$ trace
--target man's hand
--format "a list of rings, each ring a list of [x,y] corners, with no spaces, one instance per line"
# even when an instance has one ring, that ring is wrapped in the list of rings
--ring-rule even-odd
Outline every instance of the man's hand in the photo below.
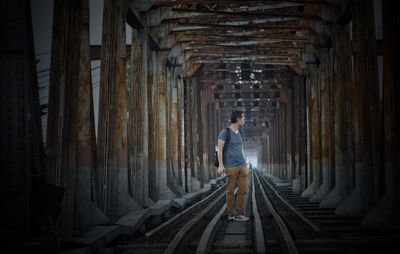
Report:
[[[217,172],[218,176],[223,175],[221,174],[225,173],[225,167],[221,165],[220,165],[217,170]]]

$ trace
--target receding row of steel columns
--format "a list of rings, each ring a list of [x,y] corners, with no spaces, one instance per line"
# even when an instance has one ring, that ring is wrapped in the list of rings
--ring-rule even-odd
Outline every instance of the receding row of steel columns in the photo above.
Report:
[[[199,190],[211,176],[208,157],[209,149],[207,129],[207,103],[202,103],[202,98],[210,98],[211,93],[207,90],[203,91],[195,78],[184,79],[180,77],[173,63],[167,64],[168,52],[156,52],[149,49],[146,15],[141,16],[144,28],[134,29],[132,33],[131,57],[125,54],[125,14],[128,8],[121,2],[104,1],[103,27],[98,134],[96,141],[94,129],[93,98],[90,86],[91,82],[87,16],[89,10],[81,7],[89,3],[85,0],[73,4],[65,2],[57,2],[54,15],[56,17],[53,35],[53,57],[51,71],[51,100],[49,104],[49,129],[47,150],[49,158],[47,181],[65,188],[65,195],[58,224],[59,231],[69,234],[76,232],[85,232],[96,224],[115,220],[121,216],[135,209],[148,206],[161,199],[170,199],[179,194]],[[79,99],[76,103],[69,91],[79,94]],[[70,33],[65,34],[62,27],[68,23]],[[66,13],[75,13],[76,17],[62,15]],[[184,88],[185,84],[187,93],[184,100]],[[130,67],[128,74],[126,70],[127,62]],[[71,77],[80,82],[70,81]],[[187,131],[184,127],[191,125]],[[130,80],[126,81],[127,73]],[[185,161],[185,146],[187,156]]]
[[[393,44],[394,28],[398,21],[390,16],[391,4],[384,2],[383,7],[385,24],[384,39],[384,66],[383,95],[381,99],[379,89],[376,45],[373,15],[373,1],[350,1],[353,12],[353,48],[352,50],[348,26],[337,25],[333,28],[332,35],[335,48],[316,51],[322,64],[310,66],[305,70],[305,93],[301,98],[292,96],[303,90],[302,79],[294,78],[294,93],[290,92],[289,99],[292,103],[280,102],[274,119],[268,141],[269,146],[264,145],[264,167],[267,172],[292,182],[293,192],[299,193],[313,201],[318,201],[322,207],[334,207],[337,215],[345,215],[364,216],[363,225],[399,225],[399,202],[394,199],[400,188],[394,183],[400,179],[396,169],[399,165],[398,153],[399,149],[398,132],[398,108],[395,103],[396,85],[396,63],[392,56],[399,50]],[[291,139],[295,140],[294,151],[286,146],[292,144]],[[293,114],[295,120],[292,124],[289,117]],[[303,142],[306,135],[307,145]],[[304,123],[307,127],[308,133],[304,128]],[[287,115],[286,120],[281,115]],[[309,152],[304,154],[301,150]]]

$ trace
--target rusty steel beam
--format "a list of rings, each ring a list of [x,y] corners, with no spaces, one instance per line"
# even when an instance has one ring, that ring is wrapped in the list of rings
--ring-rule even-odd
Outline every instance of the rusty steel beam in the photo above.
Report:
[[[166,22],[169,27],[169,31],[172,35],[173,33],[186,32],[204,32],[202,33],[211,32],[217,33],[219,32],[223,34],[250,34],[259,33],[268,35],[271,34],[288,33],[297,31],[294,26],[261,26],[232,26],[212,25],[206,24],[208,25],[200,25],[201,23],[194,25],[190,24],[185,26],[178,26],[173,24],[173,22],[170,24]],[[309,32],[313,31],[310,26],[305,26],[300,30],[304,32]]]
[[[295,35],[296,36],[245,36],[223,35],[214,35],[210,34],[208,35],[204,35],[193,33],[185,33],[181,40],[176,42],[192,42],[192,41],[196,42],[200,41],[212,43],[217,43],[223,40],[227,40],[230,42],[245,42],[249,41],[254,42],[276,42],[274,43],[281,42],[304,42],[308,41],[304,38],[299,37]]]
[[[198,0],[178,0],[174,1],[166,0],[154,0],[152,1],[153,5],[168,5],[189,4],[228,4],[242,4],[243,6],[243,1],[235,0],[204,0],[206,1]],[[310,3],[315,4],[326,4],[326,0],[291,0],[290,3],[297,3],[306,4]],[[258,1],[253,1],[249,0],[249,1],[244,2],[249,5],[253,4],[257,4],[260,2]],[[268,1],[269,3],[274,4],[279,4],[282,2],[278,1]]]
[[[353,40],[355,53],[354,58],[354,81],[351,90],[353,110],[354,138],[354,169],[356,180],[357,197],[352,201],[352,208],[351,213],[361,215],[366,215],[369,210],[374,206],[379,198],[381,188],[378,180],[381,176],[380,166],[381,156],[380,151],[382,146],[381,141],[380,125],[377,121],[381,116],[379,109],[379,92],[377,74],[376,61],[375,40],[371,40],[366,43],[363,38],[375,38],[374,21],[366,17],[373,15],[373,1],[360,1],[356,0],[351,3],[351,7],[354,12],[353,21],[354,27]],[[342,208],[337,211],[343,214],[345,209]]]
[[[241,43],[233,44],[227,44],[226,41],[222,40],[220,41],[216,41],[215,43],[211,44],[205,41],[190,41],[188,47],[187,45],[185,49],[199,48],[225,48],[242,49],[240,48],[246,49],[253,48],[256,46],[261,50],[267,50],[273,48],[279,49],[283,48],[292,49],[303,49],[307,46],[305,42],[270,42],[257,43],[239,44]]]
[[[128,152],[127,117],[126,76],[126,46],[125,25],[125,16],[127,9],[123,2],[116,3],[119,8],[115,8],[115,3],[105,0],[103,18],[102,59],[100,81],[100,100],[98,138],[98,146],[100,193],[100,204],[103,211],[113,220],[137,207],[136,203],[129,195],[128,178],[129,174],[128,163]]]
[[[351,87],[351,68],[351,50],[350,34],[343,28],[334,31],[334,35],[337,41],[334,51],[342,53],[334,56],[335,67],[338,71],[336,76],[334,77],[332,85],[333,99],[333,105],[334,117],[333,122],[334,132],[333,130],[335,165],[335,171],[337,182],[336,181],[337,195],[336,200],[326,204],[328,206],[336,206],[350,193],[352,180],[350,168],[351,168],[351,164],[350,159],[351,155],[349,143],[350,143],[353,137],[352,130],[353,126],[349,124],[352,118],[352,114],[349,103],[350,94],[349,87]]]
[[[275,99],[280,98],[280,92],[273,91],[261,92],[260,92],[256,90],[254,91],[230,91],[224,92],[214,91],[213,94],[219,94],[222,98],[227,99],[231,98],[242,99],[249,99],[247,98],[256,99],[267,99],[271,100]],[[240,96],[239,98],[235,96]]]
[[[257,47],[253,48],[234,47],[212,46],[204,48],[200,47],[188,47],[184,50],[191,52],[189,53],[198,54],[253,54],[265,55],[284,54],[289,54],[287,55],[293,54],[293,56],[299,56],[300,52],[303,49],[299,47],[285,48],[275,48],[271,47],[267,48],[261,48]]]
[[[259,35],[257,36],[264,35],[287,34],[292,34],[296,33],[296,29],[279,28],[271,28],[267,29],[263,28],[250,28],[232,27],[228,29],[224,28],[211,28],[205,29],[207,28],[197,29],[188,29],[184,31],[173,31],[172,33],[176,34],[177,33],[193,33],[207,35],[208,33],[212,34],[221,35],[227,35],[246,36]],[[310,32],[313,30],[309,29],[304,29],[303,32]]]
[[[167,133],[170,135],[167,135],[167,184],[168,188],[173,192],[173,196],[179,197],[183,195],[184,191],[180,182],[179,181],[179,163],[178,161],[179,157],[178,153],[179,145],[179,133],[178,110],[179,107],[178,102],[178,87],[177,70],[175,66],[168,66],[167,71]]]
[[[148,50],[149,45],[147,33],[148,33],[147,19],[143,19],[144,29],[136,29],[132,30],[132,45],[134,45],[134,50],[131,50],[131,79],[130,90],[132,94],[131,103],[129,107],[130,122],[129,126],[130,132],[128,133],[129,137],[129,151],[130,193],[135,201],[142,206],[148,205],[149,187],[148,177],[149,175],[148,161],[149,149],[148,145],[149,133],[148,126],[149,122],[148,115]]]
[[[167,55],[161,53],[159,63],[159,80],[158,82],[159,86],[158,97],[157,95],[158,103],[158,119],[159,123],[158,130],[159,133],[157,150],[158,148],[157,159],[157,168],[159,168],[160,182],[159,190],[158,194],[161,199],[163,196],[167,196],[171,193],[169,191],[165,192],[165,189],[167,189],[167,159],[166,155],[167,151],[167,142],[166,140],[167,136],[166,127],[167,129],[166,111],[167,107],[166,103],[167,89],[167,82],[166,65]]]
[[[178,179],[181,186],[182,195],[185,190],[187,193],[186,186],[186,181],[187,177],[185,165],[186,158],[185,157],[185,130],[184,103],[184,82],[182,78],[180,78],[176,81],[178,82],[177,88],[178,92],[177,96],[178,102],[177,100],[178,108],[178,152],[178,173],[179,171]]]
[[[247,85],[242,85],[241,84],[240,89],[236,89],[236,87],[234,86],[226,86],[222,87],[225,89],[221,90],[216,86],[214,85],[210,86],[214,89],[213,93],[216,93],[223,94],[236,92],[234,93],[260,93],[262,94],[266,92],[279,92],[279,89],[273,88],[272,89],[270,85],[263,85],[265,86],[260,85],[256,90],[253,86]]]
[[[386,226],[399,224],[399,204],[396,198],[400,192],[397,182],[400,177],[398,169],[395,165],[400,165],[399,160],[398,151],[400,151],[399,122],[400,113],[398,107],[396,107],[399,103],[400,90],[398,86],[399,75],[397,70],[399,69],[399,50],[398,46],[400,42],[399,34],[396,31],[400,23],[398,15],[399,7],[392,2],[382,1],[383,15],[383,56],[384,60],[383,73],[383,107],[382,111],[384,112],[383,118],[384,148],[384,174],[385,196],[381,199],[385,205],[383,209],[379,211],[380,217],[384,222],[379,223]]]
[[[257,14],[249,13],[243,14],[245,13],[239,14],[232,13],[230,14],[224,14],[220,13],[220,14],[207,15],[195,17],[172,17],[168,18],[168,21],[173,21],[181,23],[197,23],[204,22],[205,17],[207,20],[207,22],[211,22],[219,24],[231,24],[240,23],[244,22],[243,26],[244,25],[255,23],[259,24],[268,23],[269,25],[274,22],[281,23],[288,21],[307,20],[313,21],[319,17],[316,16],[292,14],[277,15],[262,13]],[[226,22],[223,21],[223,18],[226,18]]]
[[[244,58],[245,59],[231,59],[227,58],[221,59],[216,58],[214,59],[198,59],[194,58],[196,63],[201,64],[210,64],[223,63],[232,64],[237,63],[241,63],[245,61],[251,61],[252,63],[261,64],[281,65],[289,66],[290,65],[297,65],[297,62],[291,61],[278,60],[262,59],[258,59],[256,60]]]
[[[49,182],[56,184],[65,188],[65,192],[59,226],[59,230],[66,234],[71,234],[75,230],[86,233],[94,224],[107,222],[107,220],[95,206],[96,192],[92,180],[96,171],[96,152],[95,143],[93,101],[91,87],[90,60],[89,55],[89,5],[87,0],[71,2],[63,1],[55,3],[54,16],[55,24],[53,28],[52,61],[50,76],[50,84],[47,143],[49,155],[49,171],[48,178]],[[60,27],[67,28],[67,33]]]
[[[241,28],[245,30],[248,29],[277,29],[294,30],[298,29],[303,30],[308,30],[312,29],[312,25],[310,20],[301,20],[296,22],[292,22],[292,24],[279,24],[274,25],[256,24],[241,25],[237,24],[222,24],[218,23],[190,22],[185,22],[165,21],[169,32],[178,31],[184,31],[187,29],[196,29],[223,28],[227,29],[236,28]],[[285,22],[288,23],[290,22]]]
[[[300,59],[300,54],[279,53],[275,53],[271,52],[267,54],[263,54],[263,52],[260,52],[260,54],[257,54],[257,52],[251,53],[243,53],[239,51],[235,52],[229,53],[229,57],[240,57],[244,55],[249,58],[256,58],[261,57],[268,58],[285,58]],[[194,52],[189,56],[194,58],[197,57],[222,57],[226,56],[227,52],[216,52],[212,53],[200,52]],[[269,55],[268,56],[268,57],[265,56]]]
[[[333,188],[334,184],[332,175],[334,172],[332,157],[332,130],[331,128],[332,124],[331,95],[331,79],[334,77],[331,73],[331,60],[327,52],[325,52],[320,54],[321,61],[324,63],[321,67],[320,92],[320,125],[321,129],[320,134],[321,156],[320,154],[322,180],[318,192],[314,195],[313,200],[318,201],[323,200],[332,188]]]
[[[320,116],[319,112],[320,102],[320,77],[319,72],[316,67],[312,67],[311,76],[311,80],[309,81],[308,88],[311,94],[309,102],[309,115],[310,137],[310,151],[311,175],[309,191],[307,193],[307,197],[311,197],[315,193],[317,192],[321,182],[320,153],[321,155],[320,146]]]
[[[195,9],[195,10],[183,8],[173,8],[170,13],[167,19],[174,19],[195,18],[199,16],[203,17],[206,16],[207,18],[214,17],[225,18],[230,19],[235,18],[246,17],[248,16],[261,19],[266,17],[269,18],[293,17],[298,18],[302,18],[317,17],[317,14],[319,14],[319,11],[312,15],[312,13],[301,13],[297,10],[295,10],[299,13],[279,13],[281,14],[276,13],[256,12],[249,11],[243,10],[245,11],[235,11],[213,10]],[[188,15],[189,16],[180,16],[181,13]]]

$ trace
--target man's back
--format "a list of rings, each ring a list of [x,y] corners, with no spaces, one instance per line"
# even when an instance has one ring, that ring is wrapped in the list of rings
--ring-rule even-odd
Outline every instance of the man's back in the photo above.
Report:
[[[230,132],[230,138],[229,143],[226,143],[224,149],[224,154],[223,158],[224,166],[226,167],[233,166],[237,166],[246,165],[245,160],[243,154],[243,139],[241,133],[238,131],[237,133],[233,132],[230,128],[228,128]],[[219,135],[219,139],[226,141],[227,131],[226,129],[223,129]]]

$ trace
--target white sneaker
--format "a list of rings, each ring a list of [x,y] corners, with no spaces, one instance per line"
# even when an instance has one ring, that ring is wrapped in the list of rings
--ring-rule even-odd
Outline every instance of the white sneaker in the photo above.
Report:
[[[249,217],[242,215],[237,215],[239,216],[235,216],[235,221],[248,221],[251,219]]]
[[[228,216],[228,220],[231,221],[235,221],[236,217],[235,219],[235,216]]]

